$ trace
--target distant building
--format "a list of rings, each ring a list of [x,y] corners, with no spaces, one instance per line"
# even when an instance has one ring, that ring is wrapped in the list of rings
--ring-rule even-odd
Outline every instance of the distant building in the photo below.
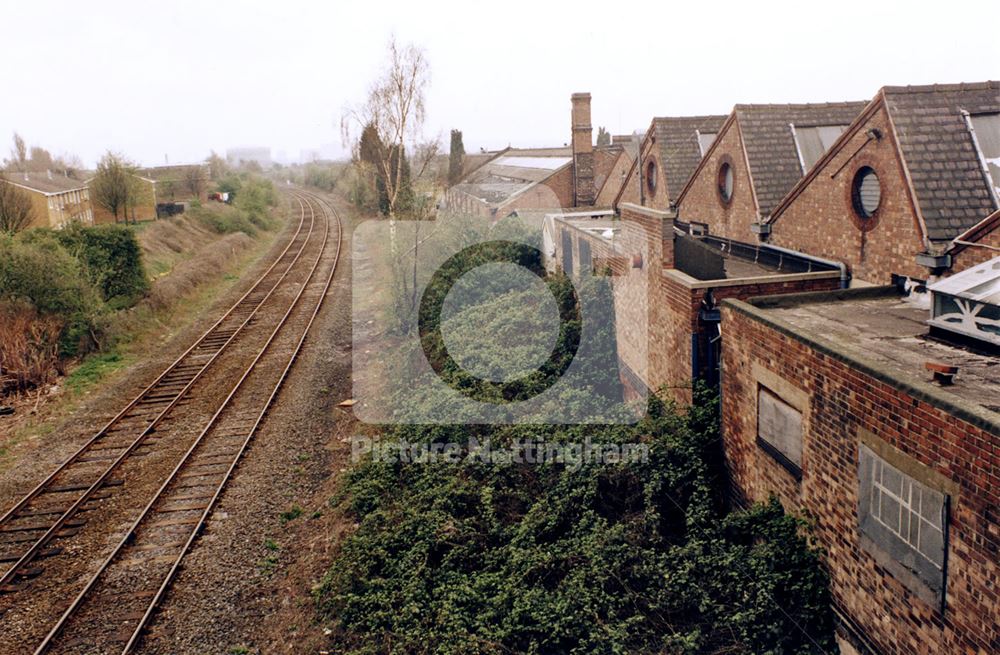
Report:
[[[41,227],[59,229],[75,221],[87,225],[94,224],[94,216],[86,183],[63,175],[56,175],[49,172],[10,173],[0,181],[17,187],[28,193],[31,199],[33,209],[30,227]]]
[[[208,166],[201,164],[187,164],[185,165],[172,165],[152,167],[140,169],[139,174],[155,182],[156,198],[157,203],[197,200],[203,202],[207,201],[210,182],[210,176]]]
[[[504,217],[515,211],[529,209],[556,209],[596,207],[599,201],[609,203],[620,186],[620,181],[630,162],[631,152],[621,143],[594,147],[592,138],[590,93],[574,93],[571,98],[571,145],[551,148],[506,149],[496,152],[466,155],[463,164],[464,178],[446,192],[444,204],[447,208],[496,219]]]
[[[136,197],[134,203],[123,209],[122,214],[116,218],[111,212],[96,201],[92,202],[94,224],[109,224],[124,220],[135,221],[155,220],[157,216],[156,209],[157,197],[155,180],[139,175],[134,176],[136,184]],[[93,176],[85,180],[89,188],[93,181]]]
[[[239,148],[227,149],[226,156],[227,161],[230,165],[237,166],[244,162],[253,162],[258,164],[264,168],[269,168],[273,162],[270,148],[264,147],[245,147]]]

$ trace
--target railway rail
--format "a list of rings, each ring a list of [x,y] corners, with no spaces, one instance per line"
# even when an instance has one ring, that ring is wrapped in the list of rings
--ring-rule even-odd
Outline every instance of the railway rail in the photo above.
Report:
[[[296,191],[290,196],[300,209],[300,220],[293,236],[280,255],[237,303],[86,444],[0,519],[0,554],[8,565],[1,577],[4,591],[25,593],[23,583],[41,572],[30,568],[36,560],[59,554],[61,540],[71,539],[86,521],[78,516],[113,493],[115,471],[130,457],[142,456],[157,436],[157,426],[180,407],[203,374],[254,320],[273,328],[223,400],[109,556],[89,579],[42,641],[35,652],[129,652],[133,648],[201,530],[292,367],[327,294],[339,261],[342,229],[336,211],[315,195]],[[262,309],[270,298],[293,293],[280,316],[270,317]],[[302,259],[308,248],[317,250],[316,258]]]

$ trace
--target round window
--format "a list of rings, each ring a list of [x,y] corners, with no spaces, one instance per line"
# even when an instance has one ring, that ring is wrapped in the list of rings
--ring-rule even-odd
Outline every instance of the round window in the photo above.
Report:
[[[718,189],[719,195],[723,203],[727,204],[731,201],[734,189],[734,173],[731,165],[728,161],[724,161],[721,165],[718,172]]]
[[[880,206],[881,196],[881,186],[876,172],[870,166],[862,166],[855,174],[852,182],[851,195],[853,209],[860,218],[868,219],[874,216]]]
[[[657,186],[656,165],[655,160],[651,159],[647,162],[646,171],[646,185],[650,196],[655,196]]]

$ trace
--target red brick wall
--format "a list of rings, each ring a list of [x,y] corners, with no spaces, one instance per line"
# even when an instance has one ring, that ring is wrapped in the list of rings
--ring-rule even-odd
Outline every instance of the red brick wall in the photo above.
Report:
[[[541,183],[537,184],[527,191],[519,195],[500,206],[497,212],[497,217],[503,217],[508,215],[516,209],[532,209],[569,208],[573,207],[573,171],[572,166],[568,166],[558,171]]]
[[[769,243],[848,263],[854,278],[881,284],[890,283],[892,273],[925,279],[930,271],[916,263],[915,256],[924,249],[917,217],[912,206],[906,179],[884,107],[879,107],[871,116],[805,186],[803,191],[774,217]],[[874,227],[865,233],[856,224],[850,199],[851,185],[854,174],[860,165],[872,166],[879,178],[882,196]],[[877,128],[884,136],[878,141],[867,141],[866,130]]]
[[[620,151],[616,156],[610,166],[606,166],[606,170],[601,170],[598,176],[598,180],[603,180],[603,184],[599,187],[594,206],[602,208],[610,208],[622,186],[623,175],[627,173],[632,161],[625,151]],[[599,153],[604,152],[598,149]]]
[[[1000,504],[1000,429],[992,434],[959,418],[939,404],[913,396],[904,387],[891,385],[858,368],[783,333],[729,305],[722,306],[725,345],[723,366],[723,436],[727,461],[734,485],[748,499],[763,499],[775,492],[789,510],[811,516],[817,540],[826,552],[834,600],[884,653],[891,655],[933,655],[1000,653],[1000,564],[1000,527],[997,523]],[[944,614],[920,600],[861,547],[857,513],[859,429],[866,430],[960,486],[958,497],[952,499],[949,524],[946,606]],[[762,369],[809,397],[805,415],[801,484],[755,444],[757,387]]]
[[[756,243],[758,239],[750,230],[750,225],[758,220],[756,203],[754,199],[742,146],[742,142],[737,121],[732,121],[717,140],[717,144],[707,155],[678,204],[679,219],[686,222],[699,222],[708,224],[710,234],[733,239],[748,243]],[[721,201],[718,191],[718,176],[720,166],[724,160],[729,162],[734,171],[734,190],[732,199],[728,205]]]
[[[963,246],[953,258],[953,263],[949,273],[957,273],[1000,256],[1000,219],[989,231],[974,239],[977,246]]]
[[[839,288],[839,277],[835,273],[826,278],[796,279],[792,276],[776,276],[770,280],[763,278],[759,281],[746,284],[729,284],[721,279],[717,285],[692,287],[693,280],[687,282],[677,270],[661,275],[659,297],[663,299],[661,311],[662,319],[653,329],[655,348],[651,347],[651,370],[656,376],[649,382],[653,389],[663,386],[669,388],[679,403],[691,402],[692,360],[693,336],[700,331],[699,313],[705,293],[710,290],[717,304],[728,298],[744,300],[752,297],[834,289]],[[723,330],[723,349],[727,348],[731,337]]]

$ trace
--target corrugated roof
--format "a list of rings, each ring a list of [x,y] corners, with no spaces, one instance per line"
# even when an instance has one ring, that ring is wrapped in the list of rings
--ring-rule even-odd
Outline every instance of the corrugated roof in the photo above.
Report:
[[[867,103],[860,101],[816,104],[746,105],[736,105],[734,109],[742,136],[761,216],[767,216],[793,187],[803,175],[794,138],[789,125],[804,126],[848,125],[862,112]]]
[[[667,183],[667,191],[670,202],[675,202],[703,157],[698,140],[698,133],[717,133],[727,118],[724,114],[686,117],[657,117],[653,119],[653,129]]]
[[[981,162],[962,112],[973,114],[1000,112],[1000,82],[896,87],[884,87],[883,94],[897,135],[900,149],[931,241],[948,241],[974,226],[997,208],[984,178]]]
[[[80,180],[53,173],[50,178],[47,173],[32,172],[26,173],[4,173],[3,178],[15,185],[50,195],[86,188],[86,183]]]

